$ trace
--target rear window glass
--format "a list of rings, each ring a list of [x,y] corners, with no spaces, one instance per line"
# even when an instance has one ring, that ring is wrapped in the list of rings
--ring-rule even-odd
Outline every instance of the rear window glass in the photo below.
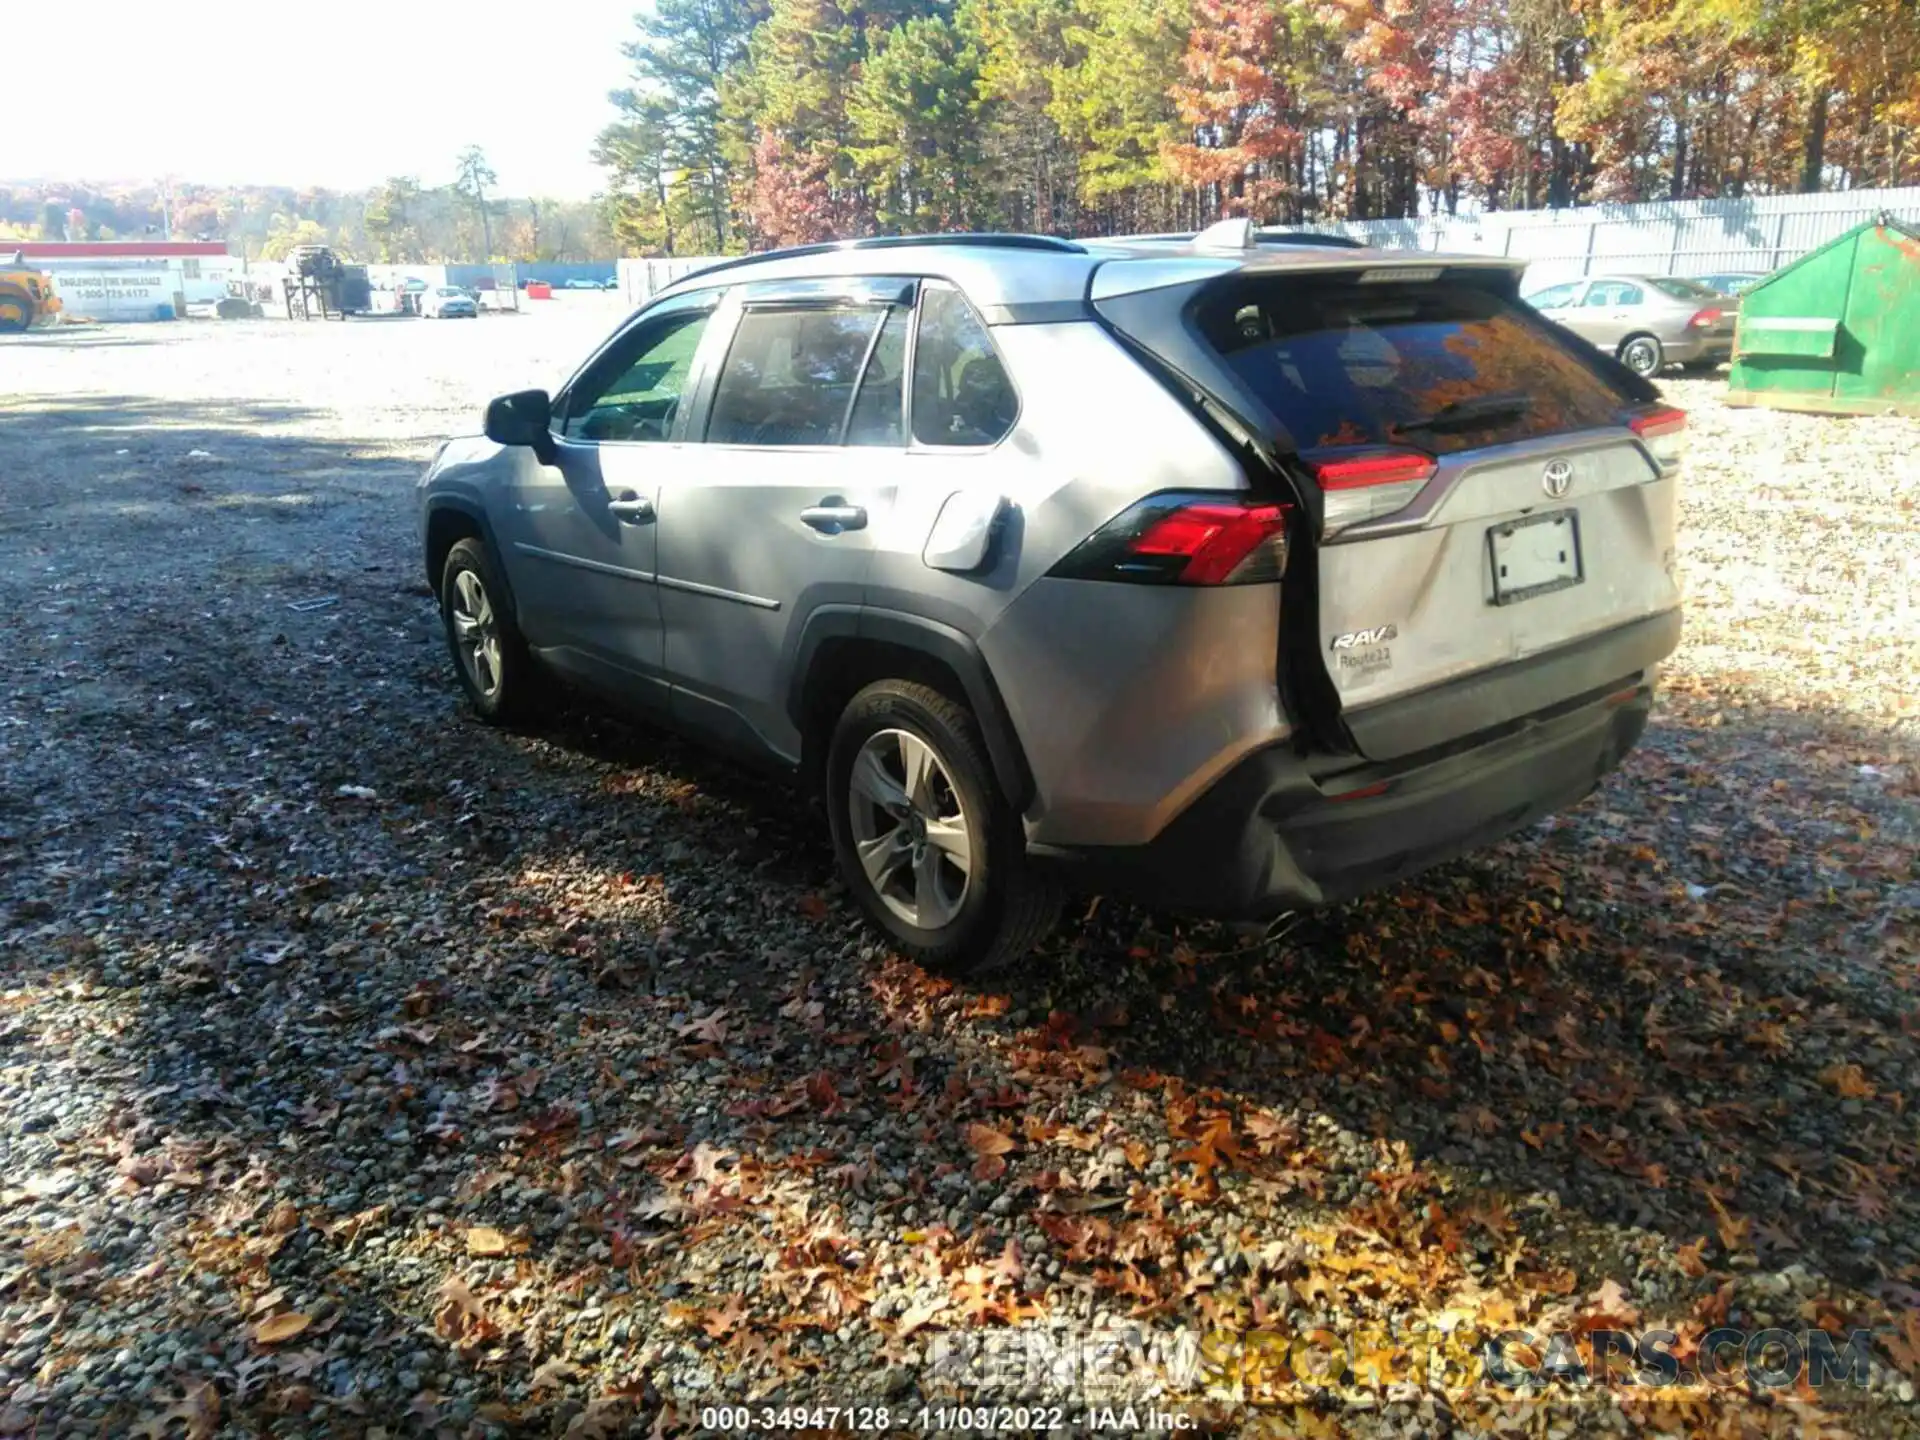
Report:
[[[1674,298],[1684,300],[1702,299],[1714,300],[1724,298],[1711,287],[1694,279],[1681,277],[1649,277],[1647,283]]]
[[[1467,283],[1367,284],[1316,279],[1280,280],[1241,286],[1201,310],[1199,327],[1243,382],[1268,406],[1300,450],[1335,445],[1407,444],[1438,454],[1615,423],[1627,397],[1540,323],[1521,305]]]

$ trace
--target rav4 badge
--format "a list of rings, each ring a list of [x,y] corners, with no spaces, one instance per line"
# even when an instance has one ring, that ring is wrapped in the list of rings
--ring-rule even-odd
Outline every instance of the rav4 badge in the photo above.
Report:
[[[1397,628],[1393,623],[1336,635],[1331,640],[1330,649],[1338,651],[1364,647],[1397,638]]]

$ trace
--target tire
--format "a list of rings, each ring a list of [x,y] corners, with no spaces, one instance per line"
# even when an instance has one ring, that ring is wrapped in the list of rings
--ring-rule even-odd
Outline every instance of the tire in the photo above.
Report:
[[[492,725],[510,725],[530,719],[539,712],[541,677],[504,597],[506,592],[481,541],[466,537],[452,545],[442,571],[439,598],[443,626],[459,680],[476,715]]]
[[[34,318],[34,307],[31,301],[17,296],[10,295],[0,298],[0,333],[21,333],[30,329]]]
[[[985,974],[1024,958],[1052,928],[1059,912],[1060,894],[1028,865],[1018,815],[999,790],[974,718],[966,708],[928,685],[887,679],[862,689],[847,705],[834,730],[824,777],[836,860],[847,886],[870,921],[913,960],[949,974]],[[905,781],[912,763],[926,778],[916,799]],[[860,857],[863,847],[882,867],[877,884]],[[895,800],[890,806],[873,798],[889,784]],[[931,758],[931,767],[917,765],[915,744]],[[965,870],[953,860],[956,845],[964,846]],[[865,778],[856,792],[855,766]]]
[[[1664,352],[1658,339],[1650,335],[1639,334],[1630,337],[1621,344],[1618,354],[1620,361],[1637,374],[1647,379],[1656,376],[1665,366]]]

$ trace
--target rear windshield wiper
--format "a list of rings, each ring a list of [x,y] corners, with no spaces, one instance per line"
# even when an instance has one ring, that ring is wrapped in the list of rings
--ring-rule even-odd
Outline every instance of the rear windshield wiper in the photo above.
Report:
[[[1496,420],[1523,416],[1531,410],[1533,398],[1524,392],[1510,391],[1493,393],[1449,403],[1431,415],[1417,420],[1397,423],[1391,428],[1403,433],[1468,429]]]

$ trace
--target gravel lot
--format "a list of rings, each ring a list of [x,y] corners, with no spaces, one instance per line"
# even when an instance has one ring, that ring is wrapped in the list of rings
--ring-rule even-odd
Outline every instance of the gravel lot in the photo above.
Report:
[[[74,329],[0,340],[0,346],[0,1435],[699,1434],[703,1404],[886,1403],[904,1432],[922,1403],[1155,1401],[1220,1433],[1438,1435],[1459,1431],[1876,1434],[1920,1433],[1920,1009],[1916,1009],[1920,423],[1729,411],[1714,380],[1667,385],[1694,417],[1685,520],[1689,628],[1647,742],[1599,795],[1518,840],[1260,943],[1104,900],[1011,981],[956,988],[886,955],[837,891],[818,819],[785,792],[584,707],[538,737],[491,733],[463,715],[415,550],[410,489],[423,461],[494,392],[557,381],[615,318],[612,297],[571,297],[519,318]],[[1713,1327],[1873,1330],[1870,1384],[1796,1390],[1463,1383],[1429,1359],[1499,1331],[1671,1330],[1683,1361]],[[1221,1354],[1255,1406],[1201,1394],[1188,1368],[1019,1370],[1008,1338],[1130,1333],[1332,1331],[1355,1364],[1344,1380],[1262,1348]]]

